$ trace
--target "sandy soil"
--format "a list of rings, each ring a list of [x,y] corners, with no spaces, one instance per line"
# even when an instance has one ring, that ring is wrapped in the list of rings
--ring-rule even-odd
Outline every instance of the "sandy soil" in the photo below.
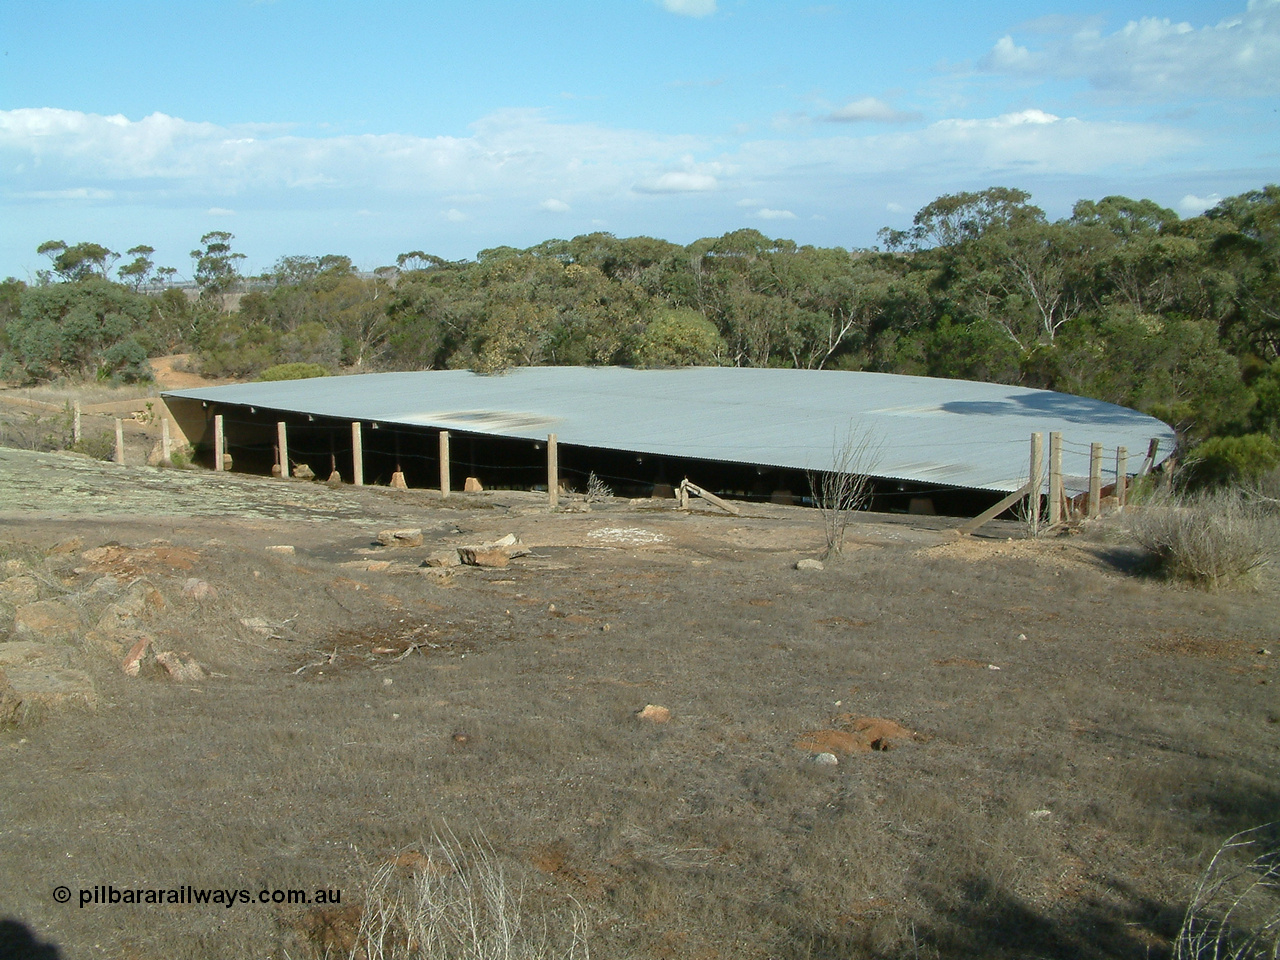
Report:
[[[859,515],[846,554],[817,572],[794,568],[822,548],[818,519],[806,509],[754,504],[734,518],[702,505],[683,515],[668,501],[627,501],[549,512],[538,495],[500,491],[452,496],[107,464],[83,458],[0,449],[0,647],[17,640],[18,587],[74,609],[78,625],[55,643],[65,665],[93,677],[97,708],[55,711],[0,731],[0,943],[46,944],[65,957],[346,957],[380,863],[407,880],[438,868],[440,837],[477,841],[527,893],[522,907],[532,928],[577,911],[595,957],[1167,957],[1195,877],[1221,839],[1280,810],[1280,709],[1276,696],[1280,593],[1268,578],[1241,593],[1205,594],[1142,577],[1117,525],[1058,540],[1020,541],[1012,524],[957,541],[943,518]],[[342,905],[79,906],[80,891],[102,886],[342,889]],[[121,670],[127,645],[110,629],[131,596],[134,636],[201,668],[202,678],[178,682],[154,659],[132,677]],[[530,552],[496,568],[422,566],[429,558],[514,534]],[[378,532],[420,527],[421,546],[379,546]],[[71,904],[54,902],[56,885],[73,890]]]

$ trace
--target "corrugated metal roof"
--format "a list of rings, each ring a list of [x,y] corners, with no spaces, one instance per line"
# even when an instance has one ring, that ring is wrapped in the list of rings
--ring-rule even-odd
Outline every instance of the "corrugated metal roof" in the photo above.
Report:
[[[877,463],[866,471],[880,477],[1009,492],[1025,483],[1029,470],[1029,436],[1058,431],[1064,436],[1064,475],[1088,476],[1088,444],[1099,441],[1113,458],[1116,446],[1127,446],[1135,470],[1153,437],[1161,440],[1161,460],[1171,452],[1175,435],[1169,425],[1128,408],[1062,393],[995,384],[875,373],[744,368],[686,368],[655,370],[597,367],[535,367],[485,377],[468,371],[401,372],[234,385],[168,392],[172,396],[344,419],[425,426],[536,441],[556,432],[561,443],[645,453],[802,469],[831,469],[834,446],[851,432],[869,437]]]

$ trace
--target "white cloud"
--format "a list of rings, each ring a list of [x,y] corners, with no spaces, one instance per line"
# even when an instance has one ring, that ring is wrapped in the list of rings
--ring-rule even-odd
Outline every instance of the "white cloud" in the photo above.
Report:
[[[1004,36],[977,64],[981,70],[1038,79],[1085,78],[1095,89],[1112,93],[1174,99],[1188,94],[1245,97],[1275,95],[1280,89],[1280,0],[1250,0],[1246,10],[1210,26],[1194,27],[1189,23],[1149,17],[1127,23],[1122,29],[1106,34],[1090,23],[1037,49],[1017,43],[1012,36]]]
[[[20,199],[64,201],[104,201],[113,199],[114,195],[112,191],[93,188],[80,187],[63,189],[26,191],[15,196]]]
[[[903,213],[907,209],[897,202],[889,202],[884,205],[887,212],[894,213]]]
[[[763,201],[753,198],[743,198],[745,199],[738,200],[735,205],[739,207],[749,208],[750,207],[759,207]]]
[[[1206,197],[1200,197],[1190,194],[1186,195],[1178,202],[1177,207],[1179,213],[1184,216],[1197,216],[1220,202],[1222,198],[1219,194],[1214,193]]]
[[[231,216],[235,214],[234,210],[228,208],[218,207],[211,207],[206,212],[207,215],[220,217],[225,216]]]
[[[670,171],[655,177],[646,179],[636,184],[634,189],[639,192],[653,194],[695,192],[715,190],[719,184],[716,177],[710,174],[688,171]]]
[[[661,0],[661,4],[667,11],[681,15],[700,18],[714,14],[717,8],[717,0]]]
[[[441,216],[446,220],[450,222],[457,223],[462,222],[468,219],[468,215],[454,207],[442,212]]]
[[[866,97],[850,102],[844,106],[836,109],[827,115],[825,119],[837,122],[904,122],[919,119],[920,114],[897,111],[886,102],[873,97]]]
[[[763,208],[756,211],[756,216],[761,219],[770,220],[793,220],[797,219],[796,215],[792,212],[788,210],[779,210]]]
[[[567,212],[571,209],[570,205],[558,199],[551,198],[543,201],[539,204],[540,209],[552,212],[561,213]]]

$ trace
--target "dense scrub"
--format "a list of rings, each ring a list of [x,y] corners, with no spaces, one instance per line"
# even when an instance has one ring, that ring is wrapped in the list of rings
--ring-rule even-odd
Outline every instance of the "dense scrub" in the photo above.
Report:
[[[1132,406],[1173,423],[1190,446],[1212,437],[1233,438],[1200,458],[1214,482],[1245,477],[1273,465],[1280,428],[1280,187],[1273,185],[1225,200],[1199,217],[1184,219],[1150,201],[1116,197],[1080,201],[1069,218],[1051,223],[1024,191],[1004,188],[945,196],[922,208],[909,231],[881,231],[884,250],[823,249],[740,230],[684,246],[648,237],[621,239],[602,233],[482,251],[474,261],[450,262],[418,250],[400,255],[396,265],[360,274],[347,256],[289,256],[260,278],[240,278],[230,233],[207,233],[193,254],[199,297],[149,285],[155,271],[143,246],[113,284],[107,278],[116,254],[92,243],[42,245],[54,267],[31,286],[10,279],[0,289],[0,373],[33,380],[63,376],[146,377],[145,356],[181,348],[196,351],[205,373],[249,378],[276,364],[304,364],[359,370],[466,368],[488,373],[516,365],[571,364],[780,366],[874,371],[976,379],[1056,389]]]

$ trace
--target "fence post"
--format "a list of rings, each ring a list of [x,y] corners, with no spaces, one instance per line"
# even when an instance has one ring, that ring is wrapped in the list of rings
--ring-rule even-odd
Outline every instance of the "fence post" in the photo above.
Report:
[[[1090,465],[1088,499],[1088,517],[1092,519],[1101,516],[1101,472],[1103,447],[1101,443],[1093,442],[1090,447]]]
[[[550,507],[554,508],[558,506],[559,481],[558,476],[558,442],[556,434],[548,434],[547,451],[548,493]]]
[[[1040,517],[1040,500],[1043,481],[1043,434],[1039,432],[1032,432],[1031,438],[1029,482],[1031,486],[1031,492],[1028,499],[1029,513],[1029,519],[1033,532],[1038,532]]]
[[[82,436],[81,427],[81,402],[77,399],[74,403],[73,414],[73,443],[78,444],[81,440]]]
[[[441,430],[439,434],[439,468],[440,490],[442,498],[449,498],[451,487],[450,438],[449,431]]]
[[[124,464],[124,452],[123,421],[119,418],[115,418],[115,441],[113,457],[113,461],[118,464]]]
[[[279,421],[277,425],[280,477],[287,480],[290,476],[287,435],[287,429],[285,421]]]
[[[352,426],[353,485],[362,486],[364,482],[363,470],[362,425],[360,421],[353,421]]]
[[[1128,459],[1127,446],[1118,446],[1116,454],[1116,480],[1115,493],[1118,507],[1123,510],[1127,501],[1127,463]]]
[[[1049,509],[1049,524],[1055,525],[1063,521],[1062,512],[1062,434],[1058,432],[1051,432],[1049,440],[1049,487],[1048,491]]]
[[[214,455],[215,471],[220,472],[224,471],[225,467],[225,451],[224,447],[225,443],[223,416],[219,414],[214,416]]]
[[[162,463],[169,464],[172,462],[172,445],[168,415],[163,415],[161,418],[162,438],[161,443],[161,455]]]

